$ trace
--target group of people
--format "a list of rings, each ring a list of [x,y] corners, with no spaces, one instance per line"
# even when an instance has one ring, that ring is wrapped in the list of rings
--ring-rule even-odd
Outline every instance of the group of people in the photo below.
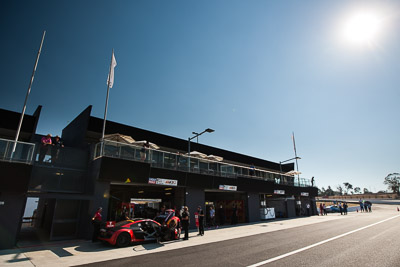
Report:
[[[341,203],[339,202],[338,204],[339,210],[342,216],[343,215],[347,215],[348,209],[348,204],[345,202]]]
[[[42,137],[40,146],[39,151],[39,162],[43,162],[47,153],[51,150],[51,162],[52,164],[56,163],[59,157],[60,151],[60,149],[64,147],[63,141],[61,139],[57,134],[53,139],[51,134],[47,134],[46,136]]]
[[[360,211],[363,212],[372,212],[372,203],[368,201],[362,200],[360,197],[359,203],[360,207]]]

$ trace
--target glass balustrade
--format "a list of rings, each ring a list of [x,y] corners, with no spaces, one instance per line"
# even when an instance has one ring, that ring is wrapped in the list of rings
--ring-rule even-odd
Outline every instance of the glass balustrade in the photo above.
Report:
[[[237,165],[216,161],[197,158],[193,156],[190,157],[186,154],[179,154],[160,150],[146,149],[134,145],[116,142],[109,140],[95,144],[94,159],[103,156],[145,162],[151,164],[152,167],[177,170],[181,171],[226,177],[230,178],[245,177],[263,180],[273,182],[277,184],[288,185],[300,187],[310,187],[310,180],[302,178],[299,179],[292,176],[282,175],[277,172],[273,172],[257,169],[253,173],[249,167]]]
[[[35,144],[31,143],[21,142],[17,142],[17,143],[14,151],[14,146],[15,142],[13,140],[1,139],[0,137],[0,160],[5,161],[15,162],[19,162],[28,164],[32,164],[33,157],[35,149]]]

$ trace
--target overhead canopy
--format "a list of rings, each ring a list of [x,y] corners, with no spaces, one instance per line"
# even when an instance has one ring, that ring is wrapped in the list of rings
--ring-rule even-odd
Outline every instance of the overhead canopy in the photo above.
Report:
[[[192,157],[195,157],[203,159],[204,159],[208,156],[205,154],[197,151],[193,151],[188,154]]]
[[[213,155],[209,155],[208,154],[207,159],[217,161],[223,161],[223,157]]]
[[[292,170],[293,171],[290,171],[284,174],[285,175],[291,175],[289,176],[300,175],[301,173],[302,172]]]
[[[118,142],[123,143],[131,144],[135,142],[135,141],[132,137],[127,135],[123,135],[119,133],[115,133],[113,134],[109,134],[104,136],[105,141],[106,140]]]
[[[139,146],[145,146],[143,145],[147,143],[147,141],[146,140],[142,140],[140,141],[136,141],[131,144]],[[160,147],[153,143],[149,142],[148,141],[149,148],[154,149],[159,149]]]

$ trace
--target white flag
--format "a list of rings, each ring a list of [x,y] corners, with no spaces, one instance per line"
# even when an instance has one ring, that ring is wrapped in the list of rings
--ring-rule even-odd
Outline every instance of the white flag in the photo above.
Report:
[[[114,54],[114,51],[112,54],[111,66],[110,67],[110,72],[107,79],[110,89],[111,88],[113,87],[114,79],[114,68],[115,68],[117,64]]]

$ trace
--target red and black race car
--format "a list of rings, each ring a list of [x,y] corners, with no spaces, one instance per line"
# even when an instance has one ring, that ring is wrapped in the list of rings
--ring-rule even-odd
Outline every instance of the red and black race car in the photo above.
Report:
[[[173,216],[166,216],[167,220],[162,224],[154,220],[148,219],[136,218],[131,220],[127,220],[116,223],[114,227],[110,228],[100,228],[100,235],[97,239],[107,242],[112,245],[115,245],[119,247],[124,247],[134,243],[139,243],[155,241],[166,241],[179,239],[180,235],[180,222],[178,217],[174,216],[174,214],[169,214]],[[160,219],[157,216],[156,219]]]
[[[157,222],[153,220],[149,219],[136,218],[131,220],[126,220],[116,223],[114,227],[110,228],[100,228],[100,235],[98,239],[120,247],[124,247],[129,245],[134,242],[157,241],[159,240],[161,233],[161,225]]]

